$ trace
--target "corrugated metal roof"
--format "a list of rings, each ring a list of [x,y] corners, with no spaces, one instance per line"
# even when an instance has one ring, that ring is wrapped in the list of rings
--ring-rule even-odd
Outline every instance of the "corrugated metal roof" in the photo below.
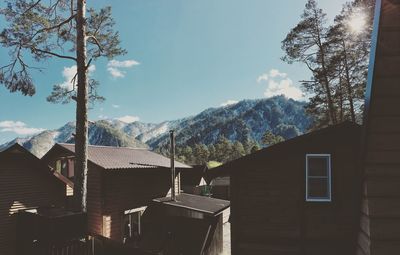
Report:
[[[88,160],[97,165],[105,169],[121,169],[144,168],[170,167],[170,159],[161,155],[148,150],[144,149],[121,147],[102,146],[98,146],[88,145]],[[75,144],[65,144],[61,143],[57,145],[59,145],[68,150],[74,153],[75,151]],[[190,166],[184,164],[179,162],[175,161],[175,167],[180,168],[190,168]]]

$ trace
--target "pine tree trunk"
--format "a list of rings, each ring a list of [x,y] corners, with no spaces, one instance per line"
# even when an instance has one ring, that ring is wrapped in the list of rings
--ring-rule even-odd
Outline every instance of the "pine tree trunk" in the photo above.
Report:
[[[344,101],[343,96],[342,79],[341,74],[339,74],[339,92],[340,90],[339,95],[339,107],[340,113],[339,111],[340,122],[343,122],[344,116]]]
[[[86,59],[86,23],[85,16],[86,0],[77,0],[77,15],[76,19],[77,27],[77,36],[76,40],[77,50],[77,70],[78,76],[77,89],[76,126],[75,148],[76,162],[75,172],[74,191],[75,209],[82,212],[86,212],[87,182],[87,158],[88,136],[88,121],[87,117],[88,101],[88,85]]]
[[[328,110],[330,119],[330,124],[335,124],[337,123],[335,107],[333,102],[332,95],[329,82],[328,74],[325,63],[325,54],[324,54],[322,46],[320,46],[321,56],[321,58],[322,62],[321,62],[323,73],[324,81],[323,81],[327,97]]]
[[[344,41],[342,41],[344,52],[344,62],[346,78],[346,86],[348,97],[350,108],[351,117],[353,122],[357,121],[356,120],[354,105],[353,97],[353,93],[351,85],[349,69],[347,58],[347,53],[346,46]]]
[[[322,85],[324,86],[326,92],[328,109],[328,114],[330,122],[330,124],[335,124],[337,123],[335,107],[333,102],[328,75],[325,59],[325,52],[322,41],[321,36],[321,31],[323,30],[318,27],[322,24],[318,22],[315,26],[317,38],[317,42],[316,42],[320,52],[321,58],[321,64],[323,75],[324,80]],[[319,16],[316,10],[314,9],[314,20],[320,21]]]

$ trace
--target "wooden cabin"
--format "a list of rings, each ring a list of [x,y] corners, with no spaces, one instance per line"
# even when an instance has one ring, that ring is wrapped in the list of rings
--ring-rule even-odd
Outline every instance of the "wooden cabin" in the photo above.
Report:
[[[154,198],[166,196],[170,188],[170,159],[145,149],[99,146],[88,146],[87,205],[88,230],[90,235],[104,237],[120,243],[137,243],[142,230],[141,217],[145,209]],[[54,169],[58,176],[68,185],[73,185],[74,177],[75,144],[57,144],[41,159]],[[178,162],[174,162],[177,170],[191,167]]]
[[[358,210],[361,199],[357,191],[360,185],[357,167],[357,160],[359,156],[360,126],[349,121],[341,124],[300,136],[266,148],[236,160],[229,162],[222,166],[222,170],[230,173],[231,185],[231,224],[232,254],[279,254],[336,255],[354,254],[358,228],[359,216]]]
[[[361,219],[357,255],[385,255],[400,254],[400,0],[377,0],[376,4],[369,71],[365,105],[366,105],[364,133],[362,151],[362,169],[364,185],[363,190],[363,202],[361,208]]]
[[[64,206],[65,202],[65,185],[55,177],[53,175],[48,167],[32,154],[24,148],[18,144],[15,144],[4,151],[0,152],[0,254],[4,254],[11,255],[16,254],[17,246],[22,245],[17,238],[17,219],[18,212],[28,209],[34,209],[40,207],[56,207]],[[31,230],[32,226],[28,224],[24,226],[19,226],[22,232]]]

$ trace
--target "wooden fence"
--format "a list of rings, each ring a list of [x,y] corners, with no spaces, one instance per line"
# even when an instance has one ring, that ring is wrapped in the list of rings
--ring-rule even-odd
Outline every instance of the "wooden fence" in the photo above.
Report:
[[[25,246],[24,250],[20,250],[18,254],[23,255],[81,255],[92,255],[91,245],[91,241],[79,240],[70,241],[61,243],[46,243],[34,242],[30,248]]]

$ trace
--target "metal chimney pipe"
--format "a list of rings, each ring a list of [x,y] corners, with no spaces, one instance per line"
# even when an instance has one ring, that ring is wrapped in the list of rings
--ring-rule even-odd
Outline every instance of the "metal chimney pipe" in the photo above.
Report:
[[[170,147],[171,171],[171,200],[176,201],[175,186],[175,164],[174,166],[175,160],[175,143],[174,130],[170,130],[170,141],[171,149]]]

